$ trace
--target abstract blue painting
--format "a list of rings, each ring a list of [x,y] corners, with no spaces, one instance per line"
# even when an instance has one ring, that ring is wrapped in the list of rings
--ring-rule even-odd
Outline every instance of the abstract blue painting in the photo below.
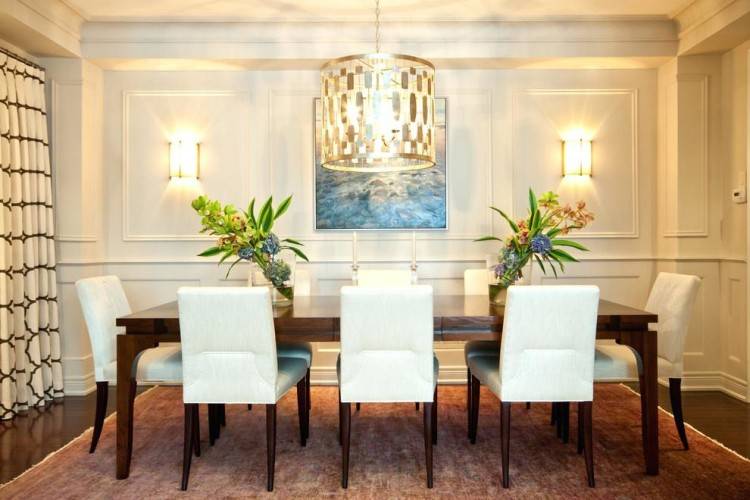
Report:
[[[430,168],[409,172],[366,173],[333,171],[322,167],[320,158],[321,116],[319,98],[315,100],[315,229],[320,230],[357,230],[380,229],[400,230],[423,229],[447,229],[446,180],[446,98],[435,98],[436,165]]]

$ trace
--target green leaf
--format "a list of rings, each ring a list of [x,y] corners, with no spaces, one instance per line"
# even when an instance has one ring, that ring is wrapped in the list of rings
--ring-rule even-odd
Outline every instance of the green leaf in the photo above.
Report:
[[[538,206],[536,197],[532,189],[530,187],[529,190],[529,204],[531,213],[533,214],[538,211]]]
[[[257,227],[257,223],[254,211],[255,199],[253,197],[249,204],[247,216],[249,221],[251,222],[251,227]]]
[[[563,246],[575,248],[582,251],[589,251],[586,247],[579,243],[571,240],[559,239],[552,239],[552,246]]]
[[[565,251],[560,249],[554,249],[548,254],[558,258],[556,260],[560,261],[569,262],[578,262],[578,260],[571,255]]]
[[[547,274],[546,271],[546,269],[544,265],[542,260],[540,259],[538,255],[534,254],[534,257],[545,275]]]
[[[225,276],[225,279],[228,278],[230,273],[235,265],[239,263],[239,262],[243,259],[239,258],[233,262],[230,266]]]
[[[549,256],[550,257],[560,265],[561,271],[565,272],[564,271],[564,265],[561,259],[553,254],[550,253]]]
[[[291,244],[300,246],[304,246],[304,244],[298,241],[291,238],[287,238],[281,241],[289,243]]]
[[[553,238],[562,231],[562,228],[558,228],[560,227],[550,230],[547,234],[547,236],[551,239]]]
[[[219,266],[221,264],[227,259],[234,254],[234,250],[232,249],[230,249],[226,251],[222,257],[219,262]]]
[[[509,217],[501,210],[495,207],[490,207],[490,208],[498,213],[507,221],[511,228],[514,232],[518,232],[519,230],[518,225]]]
[[[274,216],[274,220],[276,220],[287,211],[290,205],[292,200],[292,196],[291,195],[284,200],[282,202],[277,209],[275,214]]]
[[[272,202],[273,198],[269,197],[264,203],[261,208],[258,218],[258,225],[261,229],[265,226],[264,222],[268,216],[271,211],[272,213]]]
[[[299,249],[295,247],[285,247],[294,252],[297,256],[306,261],[309,262],[309,260],[307,256]]]
[[[502,239],[492,236],[486,236],[473,240],[474,242],[491,241],[503,241]]]
[[[222,247],[212,247],[206,250],[197,255],[203,257],[208,257],[212,256],[217,255],[223,252],[223,251]]]

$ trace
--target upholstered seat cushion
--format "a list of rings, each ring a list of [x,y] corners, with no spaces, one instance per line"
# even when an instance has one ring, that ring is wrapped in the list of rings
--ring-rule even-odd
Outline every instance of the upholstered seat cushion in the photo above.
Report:
[[[607,344],[598,342],[596,346],[594,372],[594,380],[598,382],[633,381],[638,380],[640,370],[639,361],[634,352],[627,346],[615,344]],[[657,366],[659,377],[681,377],[682,367],[675,364],[660,356],[657,360]]]
[[[467,364],[473,376],[475,377],[494,394],[499,397],[501,385],[499,365],[499,352],[498,355],[476,355],[467,359]]]
[[[468,359],[475,356],[499,356],[500,345],[498,341],[491,340],[489,341],[479,340],[467,341],[464,347],[465,360],[468,366]]]
[[[182,381],[182,361],[181,348],[179,343],[175,344],[163,344],[158,347],[147,349],[141,352],[135,363],[137,363],[136,379],[138,382],[151,383],[161,383],[180,384]],[[111,382],[116,381],[117,375],[117,362],[113,361],[104,366],[104,375],[105,379]]]
[[[311,366],[312,356],[312,345],[308,342],[277,342],[277,355],[280,357],[286,357],[303,359],[306,363],[308,369]]]
[[[433,374],[434,380],[433,385],[437,387],[439,372],[439,361],[436,355],[433,355]],[[339,354],[336,365],[337,379],[340,385],[341,379],[341,355]]]
[[[306,376],[308,366],[304,359],[292,357],[278,357],[278,373],[276,383],[276,398],[279,399],[302,379]]]

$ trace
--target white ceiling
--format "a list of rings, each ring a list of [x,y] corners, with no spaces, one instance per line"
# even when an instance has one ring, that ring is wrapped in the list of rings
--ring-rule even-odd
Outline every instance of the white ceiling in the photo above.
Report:
[[[63,0],[87,20],[96,21],[157,21],[172,20],[195,21],[328,21],[334,20],[367,21],[374,17],[374,0]],[[693,1],[691,0],[381,0],[382,19],[427,21],[450,20],[512,19],[533,19],[569,16],[581,17],[634,16],[652,16],[671,17]]]

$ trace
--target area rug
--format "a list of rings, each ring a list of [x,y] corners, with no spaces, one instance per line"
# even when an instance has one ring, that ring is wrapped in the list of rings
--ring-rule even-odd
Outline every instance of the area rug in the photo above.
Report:
[[[426,490],[421,416],[411,404],[389,405],[366,404],[352,417],[352,442],[349,490],[340,489],[341,456],[337,438],[337,389],[330,387],[314,387],[312,393],[311,435],[306,447],[299,447],[295,392],[291,391],[279,404],[275,492],[266,493],[265,411],[259,406],[250,411],[239,405],[227,406],[227,424],[213,448],[207,442],[205,407],[201,416],[203,456],[193,459],[189,491],[179,491],[182,456],[182,419],[181,388],[159,387],[140,396],[136,401],[134,451],[129,479],[115,480],[115,418],[107,419],[96,454],[89,455],[90,430],[0,490],[0,499],[31,498],[233,498],[267,496],[306,498],[340,496],[373,498],[424,497],[474,498],[504,496],[511,498],[750,498],[750,462],[694,430],[688,429],[691,450],[683,452],[670,415],[660,411],[661,473],[655,477],[645,475],[641,446],[639,398],[628,389],[618,385],[596,386],[594,413],[594,446],[596,489],[587,488],[583,456],[576,454],[575,435],[567,445],[557,439],[549,422],[549,404],[533,404],[529,411],[520,403],[511,413],[511,489],[503,490],[500,484],[499,402],[483,388],[477,445],[470,445],[466,437],[465,389],[460,386],[440,386],[439,439],[435,452],[435,487]],[[571,425],[577,420],[571,408]]]

